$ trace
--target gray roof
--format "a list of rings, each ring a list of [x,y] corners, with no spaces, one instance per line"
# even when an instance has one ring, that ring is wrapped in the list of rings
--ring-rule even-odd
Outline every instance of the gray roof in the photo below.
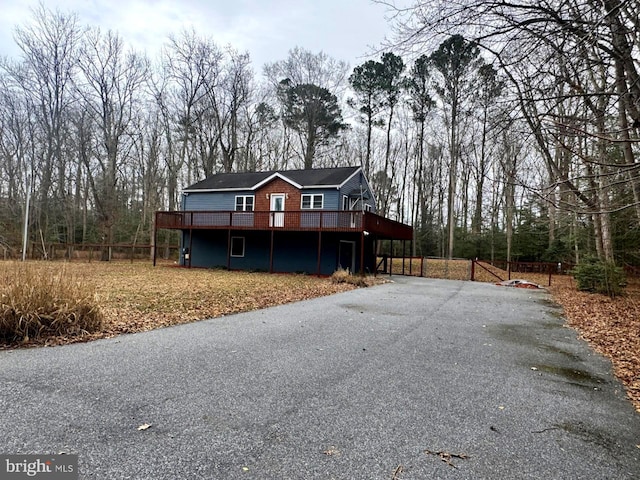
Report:
[[[341,185],[361,168],[353,166],[347,167],[298,170],[284,170],[260,172],[232,173],[222,173],[211,176],[186,188],[184,192],[203,190],[207,191],[218,190],[249,190],[254,188],[264,181],[277,174],[294,183],[306,188],[313,187],[337,187]]]

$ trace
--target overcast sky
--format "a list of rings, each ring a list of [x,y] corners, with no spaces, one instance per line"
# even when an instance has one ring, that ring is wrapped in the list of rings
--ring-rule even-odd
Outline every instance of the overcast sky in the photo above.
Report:
[[[371,57],[371,52],[379,46],[389,32],[385,7],[367,0],[43,0],[48,9],[77,13],[81,24],[116,30],[128,44],[154,58],[169,33],[178,33],[184,28],[194,28],[198,34],[211,37],[220,47],[230,44],[238,50],[249,52],[256,72],[261,73],[263,63],[285,59],[290,49],[298,46],[315,53],[323,51],[333,58],[346,61],[353,67]],[[36,0],[0,0],[0,56],[17,57],[20,53],[13,40],[14,26],[28,24],[32,19],[31,9],[38,5]]]

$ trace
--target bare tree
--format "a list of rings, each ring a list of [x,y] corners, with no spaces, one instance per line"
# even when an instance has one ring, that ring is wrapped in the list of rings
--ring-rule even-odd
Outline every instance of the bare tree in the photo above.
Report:
[[[276,89],[280,81],[287,78],[295,85],[302,84],[313,84],[326,89],[335,96],[340,97],[346,86],[347,75],[349,67],[346,62],[333,59],[323,52],[314,53],[299,47],[294,47],[289,53],[287,59],[271,63],[267,63],[264,67],[264,75]]]
[[[106,244],[114,243],[114,228],[119,212],[122,207],[118,192],[120,183],[124,181],[131,145],[128,141],[128,134],[135,116],[139,89],[146,79],[148,67],[146,59],[131,52],[125,52],[122,40],[118,35],[110,31],[105,34],[96,29],[88,33],[83,44],[79,65],[84,77],[78,83],[78,91],[83,100],[83,105],[91,114],[91,119],[97,130],[97,138],[92,157],[85,159],[89,180],[98,212],[98,221],[102,239]],[[103,250],[103,260],[110,260],[109,250]]]
[[[243,120],[246,124],[247,118],[242,116],[251,100],[251,84],[253,72],[250,67],[250,58],[248,53],[240,53],[230,47],[227,51],[227,57],[220,76],[219,82],[207,85],[207,99],[209,106],[209,113],[212,117],[218,133],[218,144],[221,152],[222,162],[222,168],[224,172],[230,172],[234,169],[239,151],[242,146],[239,141]]]
[[[206,152],[201,148],[203,141],[201,137],[206,134],[204,127],[204,113],[207,108],[207,99],[208,91],[216,86],[220,73],[223,54],[212,40],[200,37],[193,31],[184,30],[178,37],[171,36],[167,47],[163,54],[163,70],[161,80],[156,82],[153,91],[162,115],[169,152],[167,157],[169,210],[176,209],[177,203],[179,176],[183,166],[187,167],[186,183],[191,183],[194,177],[198,177],[198,163],[200,163],[205,175],[213,174],[215,169],[212,152]]]
[[[71,104],[74,100],[71,83],[76,70],[77,56],[77,46],[81,31],[75,15],[49,11],[41,4],[33,10],[32,22],[25,27],[16,27],[14,39],[22,54],[22,62],[4,62],[3,68],[11,80],[11,87],[25,97],[31,114],[35,116],[38,135],[37,140],[42,160],[32,159],[39,164],[33,169],[38,175],[39,184],[35,201],[37,215],[36,222],[45,239],[48,235],[50,225],[55,224],[58,216],[64,215],[64,208],[54,213],[56,209],[66,203],[67,181],[67,157],[65,153],[67,137],[68,113]],[[71,226],[67,220],[66,232],[60,232],[63,239],[71,239],[73,234]],[[30,182],[35,182],[33,175]]]
[[[458,181],[458,166],[461,156],[461,127],[464,116],[463,110],[463,101],[471,95],[476,72],[482,63],[478,46],[473,43],[466,41],[461,35],[454,35],[442,43],[437,50],[431,54],[430,59],[433,68],[439,75],[439,81],[436,85],[435,89],[442,102],[448,109],[445,113],[446,125],[449,135],[449,165],[447,215],[447,230],[448,234],[447,253],[449,258],[453,258],[453,253],[456,223],[455,218],[455,210],[456,188]]]
[[[636,225],[640,220],[639,198],[640,167],[638,163],[640,82],[638,77],[639,53],[637,12],[640,7],[638,0],[623,2],[616,0],[548,0],[544,2],[453,0],[442,4],[418,3],[400,15],[397,25],[401,40],[410,44],[432,44],[441,36],[463,31],[492,57],[508,80],[528,129],[536,142],[541,159],[551,174],[551,184],[560,187],[559,199],[554,208],[592,217],[600,248],[598,252],[605,259],[613,259],[610,220],[611,212],[633,208]],[[553,191],[537,191],[552,203],[555,197]],[[566,117],[573,111],[589,113]],[[631,184],[631,198],[625,191]],[[578,152],[575,145],[587,146]],[[620,161],[616,152],[620,152],[624,161]]]

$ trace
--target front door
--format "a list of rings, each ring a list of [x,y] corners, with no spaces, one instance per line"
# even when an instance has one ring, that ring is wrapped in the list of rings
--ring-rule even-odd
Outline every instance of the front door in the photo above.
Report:
[[[270,226],[275,227],[284,227],[284,216],[285,198],[285,194],[271,194],[270,199],[270,209],[271,211]]]

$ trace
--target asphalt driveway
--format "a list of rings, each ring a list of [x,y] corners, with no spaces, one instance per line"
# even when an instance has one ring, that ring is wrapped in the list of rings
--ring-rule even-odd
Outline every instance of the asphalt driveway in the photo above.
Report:
[[[91,343],[60,347],[0,352],[0,453],[78,453],[81,478],[120,479],[629,479],[640,478],[640,417],[629,403],[620,384],[612,376],[610,363],[595,353],[562,323],[561,312],[542,291],[512,289],[479,283],[394,277],[394,283],[263,310]]]

